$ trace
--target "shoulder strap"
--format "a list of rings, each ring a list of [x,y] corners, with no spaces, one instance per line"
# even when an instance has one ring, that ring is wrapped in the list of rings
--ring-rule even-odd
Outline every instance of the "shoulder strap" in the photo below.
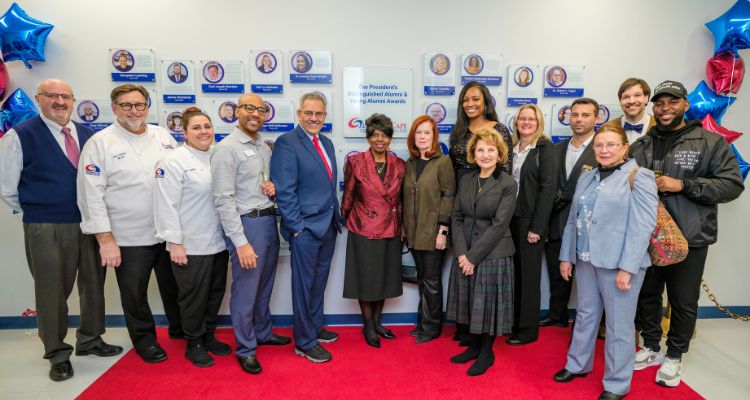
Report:
[[[631,190],[631,192],[634,188],[634,182],[635,176],[639,168],[637,165],[636,167],[632,169],[629,175],[629,183]]]

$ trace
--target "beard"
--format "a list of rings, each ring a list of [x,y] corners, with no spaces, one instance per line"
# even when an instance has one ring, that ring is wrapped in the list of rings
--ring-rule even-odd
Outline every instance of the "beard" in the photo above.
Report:
[[[684,116],[684,111],[682,112],[676,112],[675,117],[671,122],[665,125],[661,123],[659,118],[655,118],[656,125],[659,130],[664,131],[670,131],[675,130],[675,128],[683,122]]]

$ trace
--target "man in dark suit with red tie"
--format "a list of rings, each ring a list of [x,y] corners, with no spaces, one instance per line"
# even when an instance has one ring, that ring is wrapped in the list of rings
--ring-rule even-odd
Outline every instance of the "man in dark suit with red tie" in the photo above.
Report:
[[[319,344],[329,343],[338,339],[339,334],[323,329],[324,316],[323,311],[324,295],[335,246],[336,236],[341,230],[342,223],[336,194],[337,172],[334,147],[331,140],[319,134],[326,117],[326,99],[318,93],[307,93],[302,96],[297,114],[299,124],[294,130],[279,137],[275,143],[271,159],[271,181],[276,185],[276,200],[282,218],[281,235],[290,243],[292,276],[295,353],[314,362],[328,362],[332,355]]]

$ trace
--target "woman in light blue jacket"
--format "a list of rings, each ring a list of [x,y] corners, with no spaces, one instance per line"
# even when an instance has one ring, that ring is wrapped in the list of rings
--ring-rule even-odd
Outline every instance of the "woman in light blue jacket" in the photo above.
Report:
[[[650,237],[655,227],[658,197],[654,173],[644,168],[639,168],[634,160],[626,160],[629,148],[626,134],[619,125],[603,125],[594,136],[593,147],[599,167],[580,175],[563,237],[560,256],[560,271],[564,279],[569,280],[573,274],[574,263],[578,305],[575,325],[565,368],[554,375],[554,380],[561,383],[585,376],[593,369],[594,352],[599,322],[604,310],[606,322],[604,390],[599,399],[620,399],[629,392],[633,370],[635,345],[634,320],[638,297],[646,270],[651,264],[648,249]]]

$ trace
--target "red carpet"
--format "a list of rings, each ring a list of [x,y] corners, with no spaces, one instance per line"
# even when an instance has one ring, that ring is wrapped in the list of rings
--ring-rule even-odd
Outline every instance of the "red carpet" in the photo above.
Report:
[[[336,342],[325,346],[333,353],[333,360],[324,364],[314,364],[294,354],[292,346],[262,346],[257,354],[264,370],[257,376],[243,373],[234,355],[216,358],[216,364],[208,369],[197,368],[184,358],[185,341],[169,340],[165,329],[159,329],[160,344],[170,354],[167,361],[153,365],[144,363],[132,350],[81,394],[80,399],[259,399],[422,399],[596,399],[602,390],[603,360],[603,341],[598,341],[595,368],[587,377],[564,384],[555,383],[551,376],[564,366],[570,330],[552,327],[541,329],[539,342],[519,347],[508,346],[499,337],[495,345],[496,362],[484,376],[470,377],[466,376],[467,365],[456,365],[449,362],[450,357],[462,351],[450,338],[453,327],[447,326],[442,337],[426,344],[416,345],[409,333],[413,326],[392,326],[398,340],[382,340],[383,348],[377,349],[366,346],[359,327],[332,327],[342,337]],[[701,399],[700,395],[683,383],[677,388],[670,389],[655,385],[656,367],[635,372],[629,399]],[[234,343],[232,329],[221,329],[217,335],[220,340]],[[290,329],[278,329],[279,333],[290,335]]]

